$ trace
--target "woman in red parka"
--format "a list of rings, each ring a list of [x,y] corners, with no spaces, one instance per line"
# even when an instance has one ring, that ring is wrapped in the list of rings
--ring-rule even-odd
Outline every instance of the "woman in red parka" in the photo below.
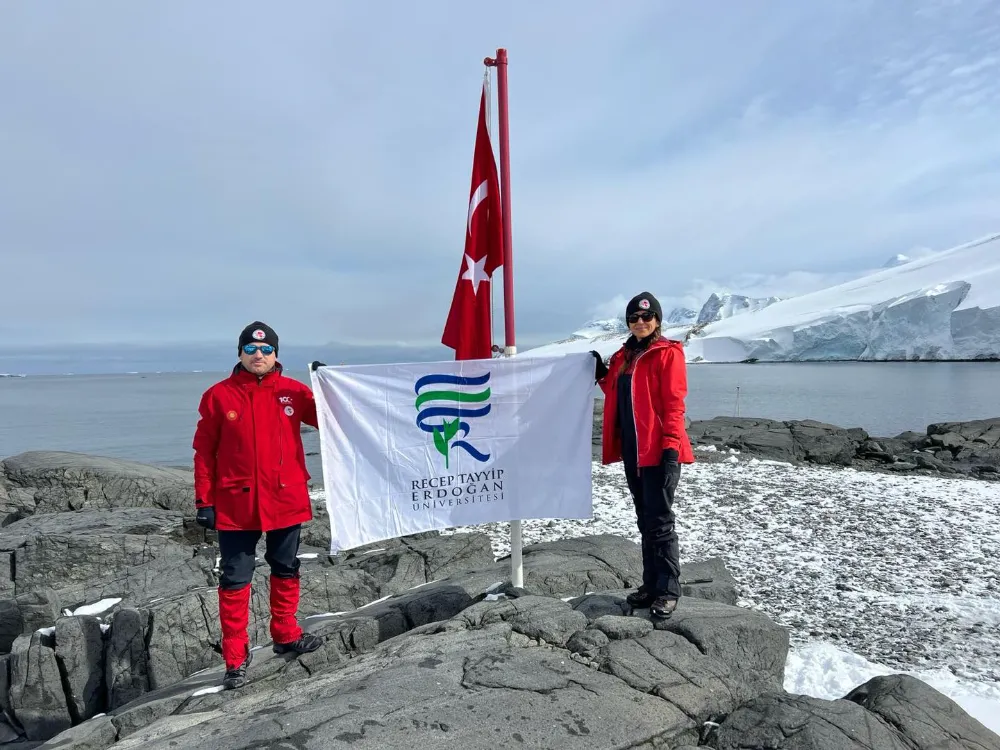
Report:
[[[597,354],[597,381],[605,395],[603,422],[603,464],[623,461],[628,486],[634,502],[641,539],[643,566],[643,584],[626,599],[634,608],[649,608],[653,618],[667,618],[672,614],[681,595],[679,552],[673,504],[682,464],[694,462],[693,454],[685,426],[686,368],[682,342],[662,338],[661,331],[662,313],[660,305],[653,295],[643,291],[629,302],[626,309],[626,318],[631,335],[606,366]]]
[[[197,523],[218,532],[220,558],[219,612],[226,672],[223,684],[226,690],[244,686],[251,659],[248,631],[249,608],[256,547],[263,533],[266,537],[265,559],[270,567],[270,629],[275,653],[304,653],[314,651],[323,643],[318,637],[303,632],[296,619],[299,602],[299,543],[301,524],[313,518],[300,426],[302,422],[317,427],[316,407],[312,392],[305,384],[283,375],[281,364],[277,362],[278,336],[269,326],[256,320],[244,329],[239,338],[239,361],[229,377],[208,389],[201,398],[198,422],[193,440]]]

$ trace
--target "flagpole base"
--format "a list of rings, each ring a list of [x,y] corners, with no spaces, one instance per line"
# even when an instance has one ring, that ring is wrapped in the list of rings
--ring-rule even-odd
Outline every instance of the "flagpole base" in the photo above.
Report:
[[[516,346],[505,346],[503,350],[503,355],[507,357],[516,355],[517,351]]]
[[[510,524],[511,560],[511,579],[512,585],[516,588],[523,588],[522,540],[521,533],[521,520],[513,520]]]

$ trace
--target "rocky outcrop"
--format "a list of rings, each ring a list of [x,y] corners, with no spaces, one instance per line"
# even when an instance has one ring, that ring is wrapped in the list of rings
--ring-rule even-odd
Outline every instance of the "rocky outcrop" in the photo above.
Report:
[[[706,744],[718,750],[753,750],[764,747],[776,750],[811,750],[816,747],[837,750],[935,750],[952,747],[956,750],[999,750],[1000,738],[967,714],[956,703],[917,679],[903,674],[874,678],[838,701],[824,701],[804,696],[776,693],[761,695],[729,714],[710,735]]]
[[[13,511],[13,515],[32,515],[36,513],[54,513],[87,509],[105,509],[137,507],[189,510],[193,504],[193,473],[185,470],[152,466],[130,461],[69,452],[31,451],[5,459],[2,464],[10,495],[10,489],[19,490],[17,497],[19,504]],[[0,519],[0,525],[6,525],[16,518]]]
[[[324,539],[315,521],[302,553],[300,616],[304,627],[324,639],[322,649],[299,658],[277,657],[269,650],[267,564],[258,559],[251,600],[252,684],[242,691],[219,693],[221,679],[215,538],[192,523],[191,510],[165,507],[177,475],[147,475],[141,466],[118,461],[119,478],[98,458],[91,467],[77,455],[69,468],[60,458],[53,473],[17,456],[12,469],[4,462],[2,507],[19,506],[0,532],[0,653],[0,740],[24,747],[94,748],[381,747],[421,743],[430,747],[677,747],[740,740],[771,716],[783,741],[792,742],[794,718],[816,716],[817,733],[850,721],[873,722],[870,737],[911,748],[925,736],[916,706],[935,706],[933,742],[978,742],[967,747],[995,749],[993,736],[923,684],[870,683],[841,701],[802,701],[781,691],[789,634],[760,613],[737,607],[736,583],[720,559],[682,566],[683,601],[671,620],[655,623],[624,600],[642,578],[639,546],[610,534],[525,546],[523,588],[511,587],[509,559],[493,560],[489,538],[482,534],[423,534],[381,542],[332,557],[307,543]],[[821,427],[797,425],[788,435],[811,456],[836,459],[841,449],[823,443]],[[56,498],[81,498],[83,506],[62,511]],[[115,487],[142,487],[143,494],[125,498]]]
[[[713,419],[693,422],[689,428],[689,436],[695,445],[737,450],[761,458],[790,462],[806,462],[820,465],[851,466],[861,469],[963,476],[984,479],[1000,479],[1000,418],[954,423],[930,424],[924,433],[905,432],[893,438],[873,437],[861,428],[844,428],[811,420],[783,421],[755,418],[718,417]]]
[[[834,702],[786,694],[781,688],[788,640],[786,631],[753,611],[686,597],[672,619],[654,623],[641,612],[631,612],[622,591],[601,593],[603,607],[596,607],[593,596],[563,599],[511,591],[506,597],[464,603],[456,613],[437,609],[438,619],[377,641],[345,638],[352,614],[313,630],[325,637],[322,649],[294,660],[259,651],[252,668],[252,684],[242,691],[217,692],[221,669],[198,674],[54,737],[46,746],[153,750],[192,746],[213,750],[248,747],[369,748],[406,747],[518,748],[523,747],[596,748],[840,748],[859,750],[947,747],[998,750],[1000,740],[931,688],[906,678],[878,678]],[[386,622],[419,599],[444,602],[462,587],[440,582],[362,609],[372,622]]]

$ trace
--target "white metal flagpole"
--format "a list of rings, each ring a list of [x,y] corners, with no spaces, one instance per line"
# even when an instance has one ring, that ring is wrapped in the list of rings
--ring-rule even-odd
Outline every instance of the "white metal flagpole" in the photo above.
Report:
[[[503,270],[504,288],[505,342],[504,356],[514,356],[516,352],[514,332],[513,270],[511,221],[508,92],[508,58],[506,48],[498,48],[496,57],[483,60],[488,67],[497,67],[500,166],[501,198],[504,256]],[[523,587],[523,575],[521,521],[517,519],[510,522],[511,566],[512,586]]]

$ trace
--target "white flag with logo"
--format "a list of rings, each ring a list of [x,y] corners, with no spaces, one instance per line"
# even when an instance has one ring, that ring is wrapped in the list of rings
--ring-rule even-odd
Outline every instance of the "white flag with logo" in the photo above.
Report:
[[[331,553],[368,543],[434,529],[530,518],[588,518],[592,516],[591,479],[594,360],[590,353],[521,359],[513,358],[429,363],[320,367],[311,374],[317,407],[324,483],[331,526]]]

